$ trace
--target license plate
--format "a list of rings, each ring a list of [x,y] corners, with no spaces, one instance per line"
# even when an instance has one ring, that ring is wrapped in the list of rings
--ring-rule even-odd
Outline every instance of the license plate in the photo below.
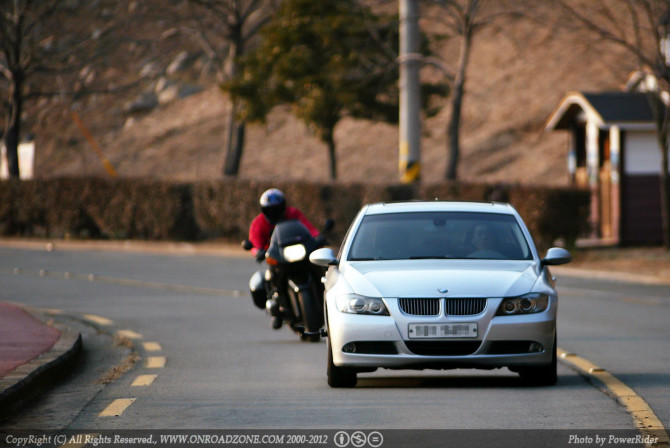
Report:
[[[478,330],[477,323],[440,323],[438,324],[409,324],[409,338],[417,339],[420,338],[474,338],[478,336]]]

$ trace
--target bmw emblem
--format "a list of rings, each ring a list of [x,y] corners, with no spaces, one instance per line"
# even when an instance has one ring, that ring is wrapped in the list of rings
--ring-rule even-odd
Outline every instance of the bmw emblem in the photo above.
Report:
[[[448,289],[446,288],[437,288],[438,292],[444,294],[448,293]]]

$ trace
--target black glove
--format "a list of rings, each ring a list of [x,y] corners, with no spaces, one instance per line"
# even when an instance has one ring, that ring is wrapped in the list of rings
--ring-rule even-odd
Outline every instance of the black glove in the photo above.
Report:
[[[258,250],[255,257],[256,258],[256,262],[260,263],[264,261],[265,259],[265,257],[266,251],[261,249],[262,250]]]
[[[315,240],[319,247],[322,247],[326,245],[327,244],[327,240],[325,236],[322,234],[320,234],[315,237]]]

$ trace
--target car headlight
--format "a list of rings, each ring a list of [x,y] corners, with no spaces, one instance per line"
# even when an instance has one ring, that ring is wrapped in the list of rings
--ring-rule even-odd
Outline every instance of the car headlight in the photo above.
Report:
[[[301,244],[294,245],[288,246],[283,249],[283,255],[285,259],[289,262],[295,262],[303,260],[307,254],[305,246]]]
[[[381,315],[389,315],[387,308],[381,298],[375,298],[352,294],[337,296],[336,301],[337,308],[340,312],[354,314]]]
[[[549,302],[549,295],[544,293],[531,293],[517,297],[503,299],[498,310],[497,315],[508,315],[529,314],[542,312],[547,309]]]

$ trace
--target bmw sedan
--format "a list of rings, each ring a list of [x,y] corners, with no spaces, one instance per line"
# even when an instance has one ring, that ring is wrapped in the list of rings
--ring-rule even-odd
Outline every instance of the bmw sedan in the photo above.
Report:
[[[309,257],[314,264],[329,267],[325,279],[325,301],[328,360],[327,370],[328,384],[332,387],[354,387],[359,372],[372,372],[378,368],[397,369],[509,368],[533,385],[551,385],[556,383],[556,323],[558,296],[548,266],[568,263],[571,258],[569,252],[560,248],[551,248],[543,259],[538,254],[528,229],[515,209],[507,203],[429,202],[379,203],[364,206],[352,223],[337,255],[329,248],[318,249]]]

